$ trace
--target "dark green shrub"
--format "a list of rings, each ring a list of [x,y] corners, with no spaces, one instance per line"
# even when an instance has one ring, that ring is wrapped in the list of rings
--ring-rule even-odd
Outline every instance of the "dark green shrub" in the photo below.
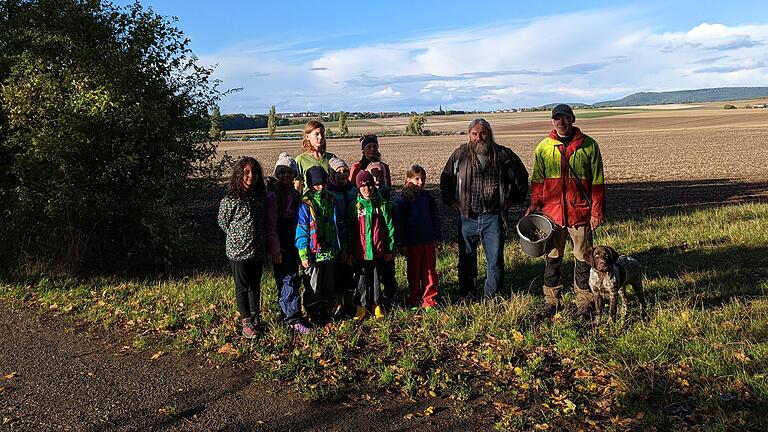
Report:
[[[127,271],[163,269],[177,262],[187,249],[192,232],[184,214],[184,204],[200,183],[214,172],[215,144],[209,141],[209,111],[216,96],[215,85],[209,79],[211,71],[197,65],[181,31],[173,27],[171,22],[136,3],[123,9],[95,0],[14,0],[0,4],[0,169],[2,173],[0,188],[3,222],[0,228],[0,253],[4,270],[26,261],[42,261],[68,271]]]

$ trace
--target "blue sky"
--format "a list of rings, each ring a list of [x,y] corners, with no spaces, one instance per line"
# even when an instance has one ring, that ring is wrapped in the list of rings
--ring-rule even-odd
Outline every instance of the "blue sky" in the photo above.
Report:
[[[555,102],[594,102],[619,98],[638,91],[659,91],[728,86],[768,86],[768,2],[662,1],[638,2],[605,1],[555,2],[428,2],[420,1],[356,2],[287,2],[182,0],[141,0],[161,15],[178,17],[177,25],[191,40],[191,47],[204,66],[216,65],[214,76],[222,81],[221,89],[243,88],[221,100],[222,113],[265,113],[273,103],[279,111],[421,111],[442,105],[444,109],[484,110],[538,105]]]

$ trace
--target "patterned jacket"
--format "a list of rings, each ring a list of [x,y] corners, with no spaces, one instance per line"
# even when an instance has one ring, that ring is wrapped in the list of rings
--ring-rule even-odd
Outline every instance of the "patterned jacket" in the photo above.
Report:
[[[551,131],[549,136],[543,139],[536,148],[534,166],[531,178],[531,207],[538,207],[558,225],[576,227],[590,224],[591,216],[603,222],[605,215],[605,196],[603,164],[599,147],[594,139],[582,133],[579,128],[574,127],[574,137],[565,148],[565,155],[578,179],[573,176],[561,155],[563,143],[559,141],[555,130]],[[591,206],[576,184],[579,181],[592,202]]]
[[[372,260],[381,259],[387,253],[394,253],[395,249],[393,210],[393,204],[377,194],[369,199],[358,196],[356,201],[347,211],[347,240],[346,245],[347,253],[353,256],[358,260]]]
[[[226,235],[226,256],[233,261],[242,261],[252,258],[263,259],[265,255],[266,231],[267,197],[263,195],[251,195],[243,197],[226,196],[221,200],[218,218],[219,225]]]

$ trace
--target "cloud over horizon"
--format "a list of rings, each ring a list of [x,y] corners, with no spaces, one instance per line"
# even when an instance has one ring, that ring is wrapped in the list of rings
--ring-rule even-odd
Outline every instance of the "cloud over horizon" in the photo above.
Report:
[[[264,112],[279,101],[278,111],[300,111],[311,107],[328,111],[346,110],[401,111],[432,109],[441,104],[444,109],[489,109],[538,105],[560,101],[593,103],[602,100],[617,99],[637,91],[659,91],[732,86],[765,86],[768,73],[768,58],[765,47],[768,42],[768,24],[730,26],[718,23],[704,23],[674,32],[656,32],[650,18],[634,8],[620,8],[555,15],[504,25],[467,28],[396,41],[328,50],[304,50],[301,56],[280,56],[280,51],[267,49],[248,52],[227,51],[200,57],[203,62],[219,65],[215,73],[224,88],[242,87],[243,91],[227,97],[221,104],[223,112]],[[572,31],[573,23],[585,24],[599,32]]]

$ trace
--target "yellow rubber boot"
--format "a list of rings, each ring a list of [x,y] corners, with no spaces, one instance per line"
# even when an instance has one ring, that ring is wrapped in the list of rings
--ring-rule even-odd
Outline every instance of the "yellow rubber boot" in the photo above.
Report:
[[[384,317],[385,316],[383,307],[379,305],[376,305],[375,307],[374,314],[376,319],[380,319]]]
[[[356,313],[354,317],[354,320],[359,321],[363,320],[365,317],[367,312],[365,308],[361,306],[357,306]]]

